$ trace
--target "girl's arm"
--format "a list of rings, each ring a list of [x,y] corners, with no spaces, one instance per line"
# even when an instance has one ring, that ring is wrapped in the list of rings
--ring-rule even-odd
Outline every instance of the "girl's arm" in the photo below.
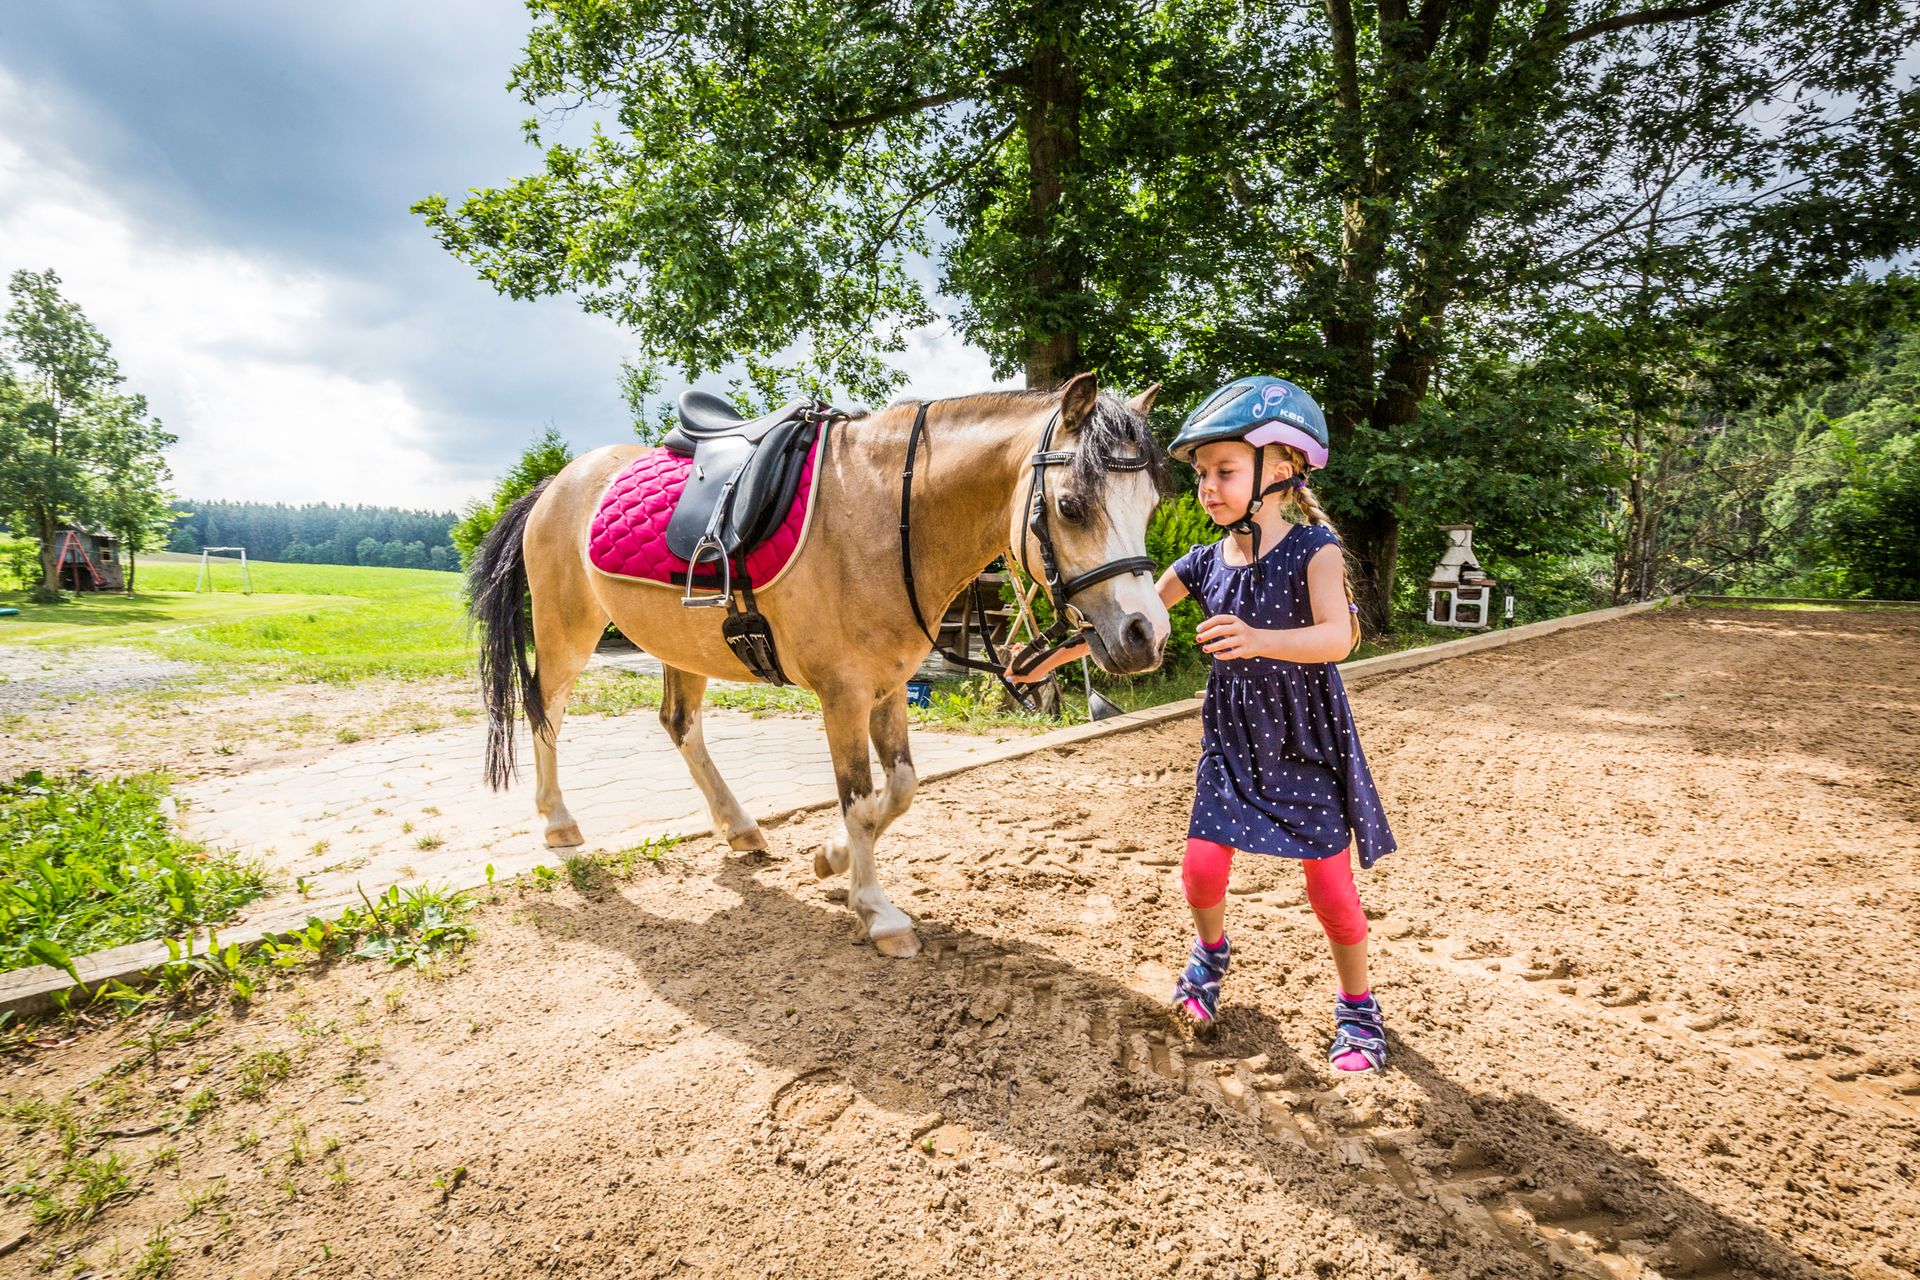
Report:
[[[1009,670],[1008,677],[1018,683],[1029,683],[1045,678],[1047,673],[1060,666],[1086,655],[1089,645],[1083,640],[1078,640],[1058,651],[1025,676],[1015,676]],[[1160,578],[1156,584],[1156,589],[1164,605],[1170,609],[1188,595],[1187,589],[1170,568]]]
[[[1352,631],[1340,548],[1327,544],[1309,558],[1307,573],[1313,624],[1306,627],[1267,630],[1253,628],[1234,615],[1216,615],[1201,625],[1197,634],[1204,652],[1226,660],[1263,657],[1302,664],[1332,662],[1345,658],[1352,650]]]

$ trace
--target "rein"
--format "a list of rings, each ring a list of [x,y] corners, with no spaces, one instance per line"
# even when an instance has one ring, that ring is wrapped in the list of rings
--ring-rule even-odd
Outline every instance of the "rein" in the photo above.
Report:
[[[1043,575],[1034,573],[1025,555],[1025,538],[1019,550],[1010,550],[1005,560],[1015,579],[1015,596],[1032,641],[1019,650],[1009,669],[1016,675],[1027,674],[1060,650],[1077,641],[1092,626],[1071,602],[1072,595],[1110,578],[1139,572],[1151,577],[1155,567],[1149,556],[1127,557],[1109,561],[1083,573],[1063,579],[1051,531],[1046,500],[1045,468],[1072,463],[1075,453],[1050,449],[1061,413],[1057,408],[1047,422],[1038,450],[1029,458],[1032,471],[1028,489],[1026,529],[1040,547]],[[913,574],[911,547],[911,487],[916,457],[930,402],[920,402],[911,428],[903,474],[900,530],[903,582],[917,624],[945,661],[962,668],[995,674],[1023,706],[1033,709],[1031,693],[1010,681],[991,638],[975,582],[962,618],[963,645],[973,611],[981,614],[981,631],[991,663],[941,648],[919,605]],[[1042,631],[1031,609],[1033,596],[1042,582],[1055,609],[1055,620]],[[1135,456],[1110,462],[1108,471],[1145,470],[1150,463],[1146,456]],[[1018,571],[1023,571],[1033,584],[1022,591]]]

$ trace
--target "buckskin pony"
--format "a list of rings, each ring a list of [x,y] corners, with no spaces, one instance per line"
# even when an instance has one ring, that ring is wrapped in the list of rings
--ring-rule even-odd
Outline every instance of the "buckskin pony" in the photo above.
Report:
[[[926,626],[1005,549],[1050,587],[1065,624],[1054,638],[1084,633],[1095,661],[1111,673],[1134,674],[1157,668],[1170,625],[1145,554],[1145,531],[1165,480],[1165,458],[1145,424],[1157,386],[1127,402],[1099,392],[1094,375],[1082,373],[1058,391],[991,392],[931,402],[904,402],[824,426],[809,465],[805,531],[774,578],[754,591],[787,678],[820,697],[843,823],[813,858],[817,875],[850,874],[848,900],[867,936],[884,955],[907,958],[920,949],[911,919],[889,901],[876,873],[875,842],[909,805],[917,781],[909,750],[906,682],[934,647]],[[700,711],[708,679],[753,679],[722,634],[726,610],[682,607],[682,587],[609,574],[593,567],[589,549],[603,496],[648,450],[618,444],[587,453],[507,510],[478,550],[471,571],[471,612],[484,633],[480,664],[489,721],[486,774],[497,789],[514,776],[514,716],[529,719],[536,774],[535,803],[552,848],[584,843],[559,786],[556,747],[567,697],[609,622],[664,665],[660,720],[707,800],[715,831],[739,851],[765,851],[764,835],[721,778],[703,742]],[[911,520],[903,519],[902,488],[911,483]],[[885,773],[876,792],[868,745]]]

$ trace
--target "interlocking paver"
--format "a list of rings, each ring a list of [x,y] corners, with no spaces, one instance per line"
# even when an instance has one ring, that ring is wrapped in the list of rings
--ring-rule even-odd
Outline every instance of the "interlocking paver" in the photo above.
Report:
[[[319,760],[201,781],[182,788],[184,822],[195,838],[263,859],[288,887],[280,896],[249,907],[243,918],[273,914],[303,900],[293,887],[303,881],[315,903],[352,892],[357,882],[375,893],[392,882],[419,877],[473,883],[489,863],[505,869],[560,856],[547,851],[533,804],[532,753],[523,730],[518,739],[522,778],[505,793],[489,792],[480,778],[485,725],[472,721],[398,741],[343,745]],[[619,717],[569,716],[560,735],[560,776],[570,810],[581,824],[590,849],[618,849],[666,833],[693,834],[709,828],[705,801],[650,710]],[[707,710],[707,743],[718,768],[749,812],[766,813],[834,799],[833,771],[819,720]],[[989,738],[921,733],[914,735],[915,762],[924,770],[952,767],[993,746]]]

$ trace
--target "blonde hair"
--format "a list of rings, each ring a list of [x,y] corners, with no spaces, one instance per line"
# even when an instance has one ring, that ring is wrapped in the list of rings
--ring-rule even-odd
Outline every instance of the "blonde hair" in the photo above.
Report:
[[[1297,448],[1284,444],[1270,444],[1265,447],[1277,454],[1276,461],[1283,459],[1292,466],[1294,477],[1299,481],[1276,493],[1273,500],[1292,523],[1322,525],[1338,538],[1338,531],[1315,495],[1305,481],[1311,470],[1304,454]],[[1342,542],[1340,549],[1343,580],[1351,628],[1350,653],[1360,645],[1363,635],[1358,613],[1355,609],[1348,554]],[[1256,477],[1256,486],[1264,486],[1265,477]]]

